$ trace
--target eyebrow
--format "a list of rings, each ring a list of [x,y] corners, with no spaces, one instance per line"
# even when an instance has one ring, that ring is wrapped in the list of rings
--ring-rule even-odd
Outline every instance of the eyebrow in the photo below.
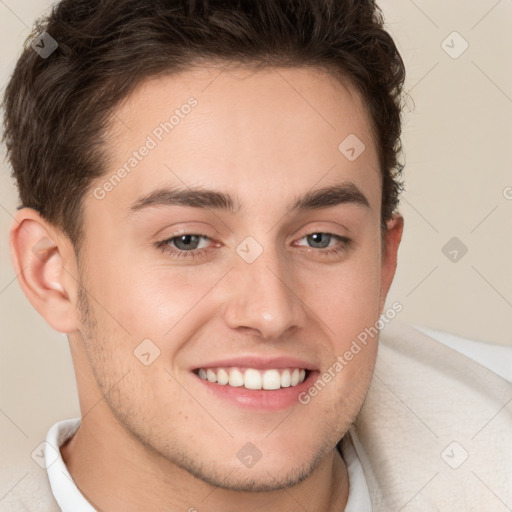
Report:
[[[130,214],[154,206],[169,206],[176,205],[197,208],[223,210],[232,213],[237,213],[243,208],[243,204],[235,197],[223,192],[201,188],[193,188],[189,187],[185,189],[171,188],[160,188],[136,200],[130,208]],[[345,182],[340,184],[326,187],[311,191],[293,201],[287,208],[287,213],[331,207],[343,204],[350,204],[359,206],[372,210],[366,197],[353,182]]]

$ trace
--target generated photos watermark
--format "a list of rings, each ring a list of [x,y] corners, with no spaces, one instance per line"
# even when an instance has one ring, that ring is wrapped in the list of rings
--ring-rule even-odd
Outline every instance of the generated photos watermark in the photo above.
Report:
[[[350,348],[336,358],[333,364],[305,391],[301,392],[298,396],[298,400],[301,404],[306,405],[336,377],[362,350],[367,345],[369,340],[379,335],[380,330],[392,320],[403,310],[403,305],[396,300],[380,317],[373,326],[365,328],[352,342]]]
[[[199,103],[193,96],[185,103],[175,110],[168,120],[162,122],[153,129],[151,133],[146,138],[145,142],[136,150],[132,154],[124,163],[121,167],[107,178],[105,180],[101,186],[96,187],[93,191],[93,195],[96,199],[101,200],[111,191],[128,175],[133,171],[145,157],[163,141],[164,137],[173,131]]]

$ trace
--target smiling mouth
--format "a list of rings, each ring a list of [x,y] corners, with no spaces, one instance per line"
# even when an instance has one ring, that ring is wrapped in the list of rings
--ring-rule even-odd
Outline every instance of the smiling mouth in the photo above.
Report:
[[[283,388],[295,387],[305,381],[311,372],[310,370],[303,368],[269,369],[263,370],[251,368],[237,367],[225,367],[221,368],[199,368],[192,371],[202,379],[216,384],[234,387],[243,387],[250,390],[277,390]]]

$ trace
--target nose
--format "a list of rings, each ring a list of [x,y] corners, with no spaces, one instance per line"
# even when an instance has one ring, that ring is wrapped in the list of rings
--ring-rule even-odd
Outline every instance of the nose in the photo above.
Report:
[[[239,258],[231,272],[224,312],[225,322],[231,328],[250,332],[268,340],[275,340],[303,326],[305,317],[304,305],[299,296],[300,292],[297,283],[291,284],[293,280],[292,269],[286,266],[284,261],[280,261],[278,256],[266,249],[260,257],[251,263],[246,262]]]

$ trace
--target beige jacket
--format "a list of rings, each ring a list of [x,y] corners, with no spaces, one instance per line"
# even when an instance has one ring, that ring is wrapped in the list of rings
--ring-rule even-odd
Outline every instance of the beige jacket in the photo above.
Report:
[[[406,324],[394,320],[381,330],[378,360],[370,389],[356,422],[350,430],[368,482],[374,512],[504,512],[512,510],[512,385],[489,370]],[[26,453],[20,462],[10,463],[15,475],[10,481],[15,482],[25,475],[12,489],[3,484],[0,512],[61,512],[52,495],[46,471],[37,466]]]

